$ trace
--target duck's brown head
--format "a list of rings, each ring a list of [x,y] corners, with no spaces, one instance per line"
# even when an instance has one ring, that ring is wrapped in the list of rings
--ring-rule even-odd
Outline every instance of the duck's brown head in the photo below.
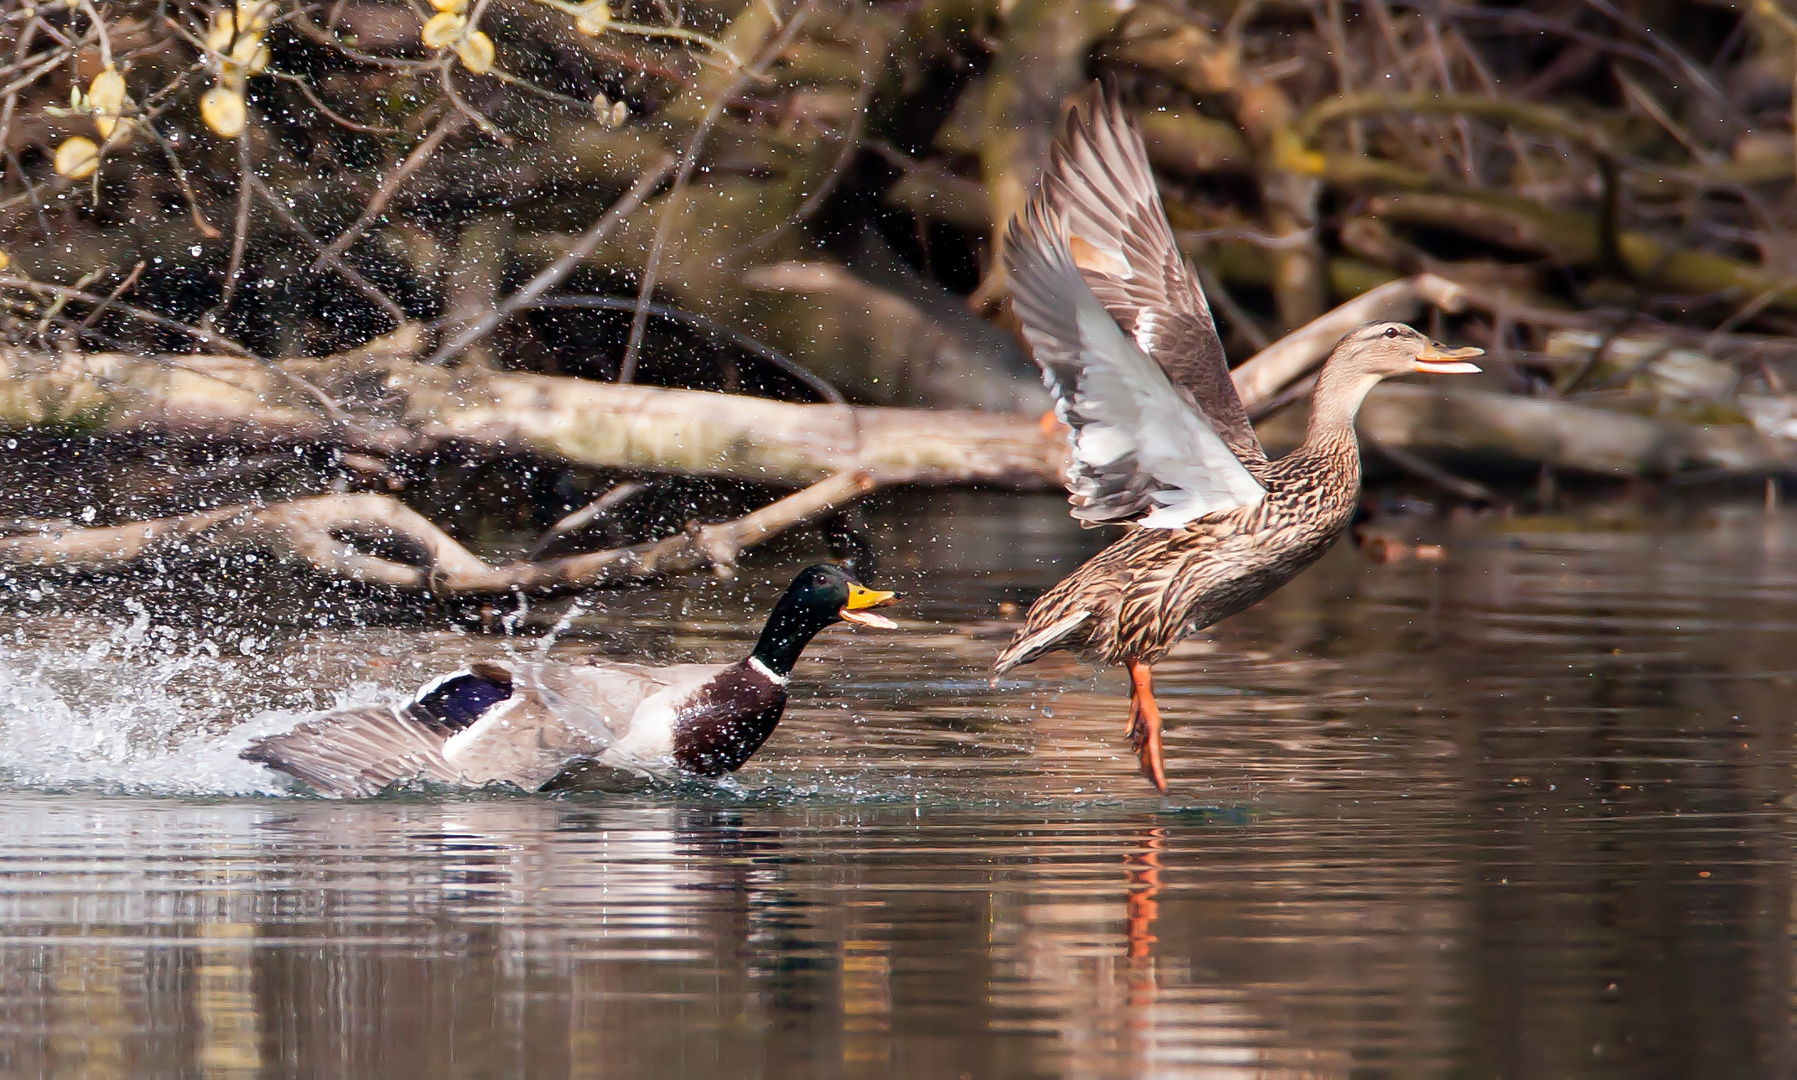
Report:
[[[1475,347],[1451,348],[1429,338],[1406,324],[1386,321],[1366,324],[1345,335],[1332,356],[1332,364],[1358,374],[1383,378],[1412,373],[1450,374],[1480,372],[1480,368],[1465,360],[1482,354],[1483,350]]]

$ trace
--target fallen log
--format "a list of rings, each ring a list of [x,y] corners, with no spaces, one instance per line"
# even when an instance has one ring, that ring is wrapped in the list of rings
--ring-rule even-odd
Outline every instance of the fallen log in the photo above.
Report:
[[[1384,221],[1441,228],[1506,248],[1541,253],[1570,266],[1592,267],[1606,258],[1602,220],[1592,215],[1553,211],[1521,199],[1496,196],[1444,195],[1414,192],[1381,196],[1369,201],[1367,214]],[[1672,293],[1701,297],[1722,295],[1740,304],[1759,297],[1762,303],[1786,310],[1797,310],[1797,288],[1783,270],[1759,266],[1698,249],[1681,247],[1640,231],[1628,230],[1616,234],[1614,256],[1632,279]]]
[[[1495,459],[1593,476],[1659,476],[1703,472],[1753,477],[1797,472],[1797,443],[1768,437],[1746,424],[1693,424],[1591,407],[1567,401],[1430,385],[1385,383],[1371,392],[1356,422],[1363,437],[1383,450],[1430,459]],[[1309,395],[1306,384],[1291,385],[1324,360],[1342,334],[1371,319],[1413,319],[1425,302],[1452,313],[1472,302],[1485,306],[1504,299],[1474,293],[1431,273],[1386,284],[1342,305],[1266,348],[1231,373],[1250,415],[1267,412],[1269,406]],[[1302,417],[1291,416],[1259,425],[1264,442],[1276,453],[1295,447],[1302,437]]]
[[[1010,414],[791,403],[714,393],[600,383],[573,378],[467,368],[450,371],[390,355],[279,362],[220,356],[138,357],[118,353],[37,357],[0,352],[0,432],[33,429],[155,434],[168,440],[224,440],[247,446],[325,443],[376,456],[424,455],[457,443],[490,452],[527,454],[603,469],[710,476],[799,488],[840,473],[865,473],[876,485],[981,483],[1024,490],[1059,487],[1065,442],[1028,418]]]
[[[1429,386],[1392,383],[1377,387],[1364,404],[1358,424],[1365,438],[1431,458],[1500,458],[1597,476],[1661,476],[1708,471],[1744,476],[1788,474],[1797,470],[1797,443],[1765,437],[1746,424],[1693,425],[1593,408],[1550,399],[1530,398],[1473,389],[1440,389]]]
[[[265,504],[239,505],[103,528],[76,528],[64,522],[0,541],[0,566],[90,574],[169,555],[258,551],[307,566],[324,577],[446,596],[555,592],[635,581],[707,567],[727,574],[739,552],[791,527],[839,510],[875,488],[890,484],[988,484],[1016,488],[1059,488],[1065,441],[1028,417],[1006,414],[799,404],[722,394],[619,385],[467,366],[451,371],[415,361],[416,337],[403,333],[353,353],[321,360],[266,361],[242,357],[0,353],[0,430],[147,435],[164,445],[223,443],[239,447],[331,446],[371,475],[385,474],[382,460],[462,447],[488,454],[522,454],[608,470],[718,477],[801,490],[730,523],[689,525],[680,535],[604,551],[494,566],[480,559],[422,515],[383,494],[329,494]],[[358,539],[409,552],[399,560],[372,554]]]

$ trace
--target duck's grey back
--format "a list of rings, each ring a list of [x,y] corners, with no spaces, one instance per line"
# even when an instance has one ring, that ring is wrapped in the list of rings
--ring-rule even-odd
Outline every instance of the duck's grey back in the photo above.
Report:
[[[257,740],[242,755],[295,777],[323,793],[344,797],[371,796],[394,784],[417,780],[463,785],[505,781],[532,791],[555,777],[569,761],[584,757],[600,758],[617,767],[656,773],[671,761],[675,704],[716,675],[725,665],[677,665],[660,669],[633,664],[483,661],[427,684],[410,703],[338,709],[304,721],[285,733]]]
[[[451,739],[444,753],[450,763],[476,782],[499,778],[532,789],[550,781],[572,760],[585,757],[598,758],[615,767],[654,774],[666,771],[673,762],[675,728],[680,706],[728,665],[688,664],[657,668],[619,663],[573,664],[528,662],[507,664],[513,680],[515,706],[490,711],[481,721]]]

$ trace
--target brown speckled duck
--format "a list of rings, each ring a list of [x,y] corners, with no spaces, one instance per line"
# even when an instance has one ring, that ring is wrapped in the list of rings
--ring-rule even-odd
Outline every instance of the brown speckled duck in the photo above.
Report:
[[[1268,460],[1231,380],[1224,352],[1197,278],[1176,248],[1140,137],[1118,105],[1095,90],[1065,120],[1037,195],[1010,227],[1006,249],[1013,305],[1070,433],[1072,460],[1068,480],[1074,517],[1089,526],[1123,523],[1129,532],[1035,601],[1022,628],[994,662],[997,675],[1056,650],[1068,650],[1096,664],[1125,664],[1133,682],[1128,730],[1144,774],[1165,792],[1160,713],[1153,698],[1151,668],[1183,637],[1253,605],[1317,560],[1348,524],[1358,496],[1361,470],[1354,419],[1366,395],[1383,378],[1402,374],[1476,372],[1465,360],[1482,350],[1446,348],[1400,322],[1369,323],[1343,337],[1319,372],[1304,444],[1278,461]]]
[[[336,796],[371,796],[396,783],[418,779],[474,787],[499,780],[533,792],[551,783],[571,767],[592,763],[637,774],[719,776],[742,766],[772,733],[784,713],[788,675],[813,635],[840,620],[889,629],[897,625],[869,609],[892,602],[896,594],[866,588],[839,567],[821,563],[800,572],[774,608],[753,651],[738,663],[653,666],[605,661],[575,663],[484,660],[426,684],[409,703],[340,709],[300,723],[289,732],[256,740],[241,756],[295,777],[321,793]]]

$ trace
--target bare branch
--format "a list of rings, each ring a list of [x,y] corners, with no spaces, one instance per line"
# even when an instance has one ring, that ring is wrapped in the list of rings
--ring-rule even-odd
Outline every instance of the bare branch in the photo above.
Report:
[[[469,122],[469,117],[462,112],[453,111],[446,114],[426,137],[381,184],[358,218],[323,249],[310,267],[315,273],[344,253],[385,210],[387,205],[409,177],[425,164],[442,143]]]
[[[0,538],[0,565],[87,574],[126,566],[160,555],[256,550],[306,564],[323,577],[445,596],[477,596],[522,592],[540,594],[635,582],[708,567],[728,574],[741,552],[791,528],[852,503],[876,486],[865,474],[833,476],[731,522],[692,525],[677,536],[615,549],[543,561],[523,561],[494,566],[480,559],[430,521],[390,497],[377,494],[324,495],[264,506],[239,506],[106,528],[61,528],[36,534]],[[421,562],[411,564],[368,554],[355,547],[355,539],[397,540],[418,553]]]
[[[439,365],[456,356],[489,333],[517,311],[530,305],[565,278],[665,180],[674,166],[671,157],[663,155],[650,165],[631,188],[615,203],[563,254],[511,296],[462,328],[433,354],[427,363]]]

